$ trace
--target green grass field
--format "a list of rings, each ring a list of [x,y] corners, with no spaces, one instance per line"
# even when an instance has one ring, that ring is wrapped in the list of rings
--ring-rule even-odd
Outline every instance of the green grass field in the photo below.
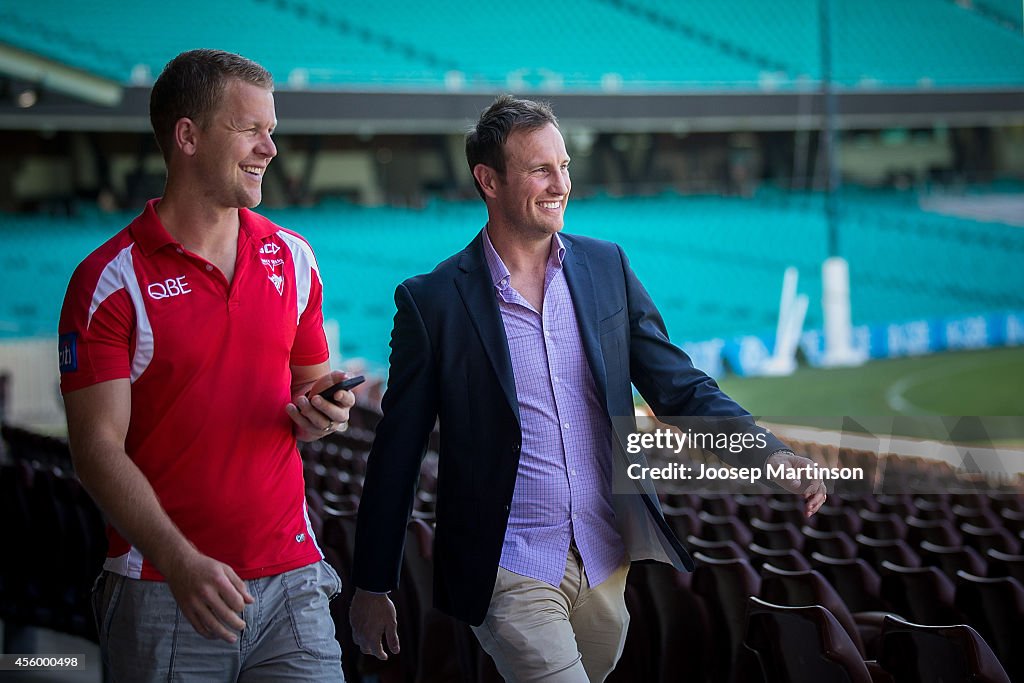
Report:
[[[724,378],[719,382],[723,389],[754,415],[769,416],[771,422],[819,426],[836,425],[835,421],[813,420],[821,416],[848,416],[863,423],[872,424],[860,418],[890,416],[922,416],[921,420],[873,421],[887,426],[882,430],[909,436],[934,437],[936,429],[956,423],[957,441],[998,442],[1008,445],[1024,444],[1024,419],[975,421],[928,420],[926,416],[1024,416],[1024,347],[944,353],[921,357],[874,361],[858,368],[830,369],[801,368],[791,376],[779,378]]]
[[[720,380],[721,387],[753,414],[777,416],[834,416],[953,415],[1024,415],[1024,347],[945,353],[913,358],[873,361],[859,368],[821,369],[802,367],[791,376],[779,378],[749,378],[727,377]]]

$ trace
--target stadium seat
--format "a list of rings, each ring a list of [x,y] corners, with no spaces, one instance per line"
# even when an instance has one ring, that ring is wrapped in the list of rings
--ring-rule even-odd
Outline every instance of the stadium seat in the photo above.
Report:
[[[882,562],[887,560],[897,565],[907,567],[915,567],[920,566],[920,559],[907,543],[901,539],[877,539],[858,534],[855,538],[857,546],[857,555],[868,562],[872,567],[880,567]]]
[[[870,683],[872,679],[861,653],[847,632],[827,609],[819,605],[797,606],[781,606],[752,596],[748,602],[749,606],[743,647],[754,653],[758,671],[763,681],[785,681],[789,683],[818,683],[822,681],[844,681],[850,683]]]
[[[907,527],[901,515],[894,512],[875,512],[868,510],[860,510],[858,513],[862,520],[861,534],[868,537],[883,540],[906,539]]]
[[[999,510],[999,515],[1001,519],[1001,524],[1014,533],[1018,534],[1024,530],[1024,512],[1007,508]]]
[[[678,538],[685,538],[690,535],[700,536],[702,527],[702,523],[698,516],[697,512],[690,508],[677,508],[664,505],[663,509],[666,519]]]
[[[700,496],[692,492],[678,491],[669,491],[664,494],[664,502],[670,507],[677,510],[682,509],[694,511],[695,515],[701,508],[702,502]]]
[[[697,564],[692,581],[692,590],[704,600],[713,635],[711,663],[712,680],[728,682],[739,653],[744,633],[747,599],[751,596],[758,595],[760,590],[760,579],[757,573],[746,559],[719,560],[698,552],[693,556]]]
[[[876,496],[872,493],[865,492],[837,491],[834,496],[836,502],[839,506],[848,508],[855,511],[865,509],[877,512],[880,508]],[[873,453],[863,453],[863,459],[868,459],[877,460],[877,456]],[[844,449],[844,455],[848,458],[853,455],[848,449]]]
[[[804,548],[805,555],[817,552],[832,557],[852,558],[857,556],[857,545],[848,534],[842,531],[821,531],[809,526],[804,526],[801,531],[805,537]]]
[[[881,627],[881,620],[885,613],[877,612],[853,614],[831,584],[816,570],[800,571],[783,571],[769,564],[762,567],[761,597],[765,600],[782,605],[798,606],[819,605],[829,610],[847,632],[863,659],[870,650],[868,646],[876,637]]]
[[[662,683],[672,683],[682,676],[694,680],[705,680],[709,675],[709,653],[713,635],[704,602],[690,588],[693,574],[679,571],[669,565],[660,563],[635,563],[630,570],[631,575],[636,575],[638,585],[647,591],[648,597],[647,603],[655,615],[659,645],[658,668],[656,679]]]
[[[880,514],[894,514],[901,519],[914,513],[914,507],[913,500],[909,494],[879,494],[876,498],[878,505]],[[869,533],[865,532],[868,535],[874,535]]]
[[[960,615],[954,608],[955,587],[951,579],[936,567],[912,567],[900,566],[888,561],[882,561],[880,568],[881,585],[880,592],[889,609],[907,619],[921,624],[934,625],[957,623]]]
[[[711,514],[705,511],[701,511],[698,516],[702,524],[701,531],[703,537],[710,540],[719,541],[733,541],[742,547],[747,547],[754,539],[751,531],[736,515],[720,516]]]
[[[738,505],[734,496],[725,494],[708,494],[701,497],[701,503],[700,510],[717,518],[731,517],[737,515],[738,511]]]
[[[799,497],[790,495],[783,499],[772,497],[768,499],[767,504],[770,511],[769,516],[761,518],[772,523],[789,523],[797,530],[809,521],[805,514],[804,503]]]
[[[983,636],[998,656],[1006,671],[1013,680],[1024,680],[1024,650],[1021,646],[1021,635],[1024,631],[1024,586],[1013,577],[985,578],[961,571],[957,573],[956,606],[966,616],[968,623]]]
[[[630,616],[630,621],[622,654],[614,670],[607,678],[608,683],[629,683],[635,680],[652,681],[658,679],[660,668],[660,641],[659,626],[655,607],[651,596],[643,584],[646,577],[644,573],[630,571],[625,589],[625,604]]]
[[[706,556],[716,559],[746,559],[747,555],[746,551],[735,542],[730,540],[722,541],[710,541],[691,535],[686,538],[686,543],[691,549],[695,549]]]
[[[778,568],[791,571],[811,570],[811,564],[799,551],[793,548],[781,549],[766,548],[753,542],[747,549],[752,566],[759,570],[764,563],[769,563]]]
[[[764,495],[758,494],[738,494],[733,497],[736,503],[737,509],[737,514],[745,523],[749,524],[750,520],[754,518],[758,518],[765,519],[769,517],[769,501],[772,499]]]
[[[433,607],[433,568],[432,557],[433,531],[430,525],[419,519],[411,519],[407,528],[406,544],[403,556],[403,577],[404,587],[411,596],[415,608],[412,612],[413,628],[410,640],[402,640],[403,652],[409,660],[416,662],[414,672],[416,681],[448,680],[459,679],[468,680],[472,674],[472,666],[467,662],[470,655],[469,643],[458,642],[461,635],[459,625],[452,618]]]
[[[322,535],[320,539],[320,546],[326,560],[338,573],[342,581],[342,594],[331,602],[331,614],[335,625],[336,637],[341,645],[342,653],[347,653],[342,662],[346,680],[360,680],[359,667],[362,656],[353,642],[348,610],[355,588],[351,580],[352,555],[354,547],[355,517],[354,512],[344,516],[336,516],[326,515],[322,521]]]
[[[952,510],[948,501],[948,496],[942,496],[926,497],[922,495],[914,499],[915,512],[913,516],[921,519],[932,520],[953,520]]]
[[[908,515],[905,519],[906,527],[906,539],[911,546],[917,547],[924,541],[941,546],[959,546],[962,540],[962,536],[950,520],[945,518],[935,519],[926,519]]]
[[[978,487],[972,488],[958,488],[950,491],[950,501],[953,507],[954,514],[957,514],[957,507],[962,508],[971,513],[981,509],[988,509],[989,503],[987,495],[983,491],[988,488],[983,480]]]
[[[859,533],[863,522],[854,510],[845,506],[831,506],[826,504],[811,518],[814,522],[813,526],[821,531],[830,532],[841,531],[847,534],[850,538]]]
[[[1024,493],[1017,491],[996,491],[989,494],[990,506],[998,511],[1009,510],[1017,512],[1024,512]]]
[[[1010,679],[993,651],[981,635],[967,625],[948,625],[934,626],[917,624],[886,616],[882,627],[878,663],[900,683],[936,683],[940,681],[969,681],[973,683],[1011,683]]]
[[[968,524],[982,528],[996,528],[1002,526],[1001,520],[998,514],[989,509],[986,504],[982,505],[969,506],[954,504],[951,509],[957,525]]]
[[[957,571],[963,570],[973,574],[982,575],[986,574],[986,561],[975,549],[969,546],[941,546],[923,540],[919,548],[919,555],[924,565],[937,567],[951,579],[955,579]]]
[[[0,465],[0,541],[8,548],[18,548],[27,530],[31,529],[32,520],[29,501],[29,491],[34,473],[29,463],[23,461]],[[29,597],[28,587],[32,579],[32,568],[22,561],[19,554],[11,552],[0,553],[0,618],[6,621],[28,621],[26,601]]]
[[[861,558],[834,558],[814,552],[811,557],[814,567],[826,578],[853,613],[884,610],[885,605],[880,596],[881,579],[876,571]]]
[[[980,553],[984,553],[989,549],[993,549],[1010,554],[1018,554],[1021,549],[1020,539],[1004,527],[983,527],[968,523],[962,523],[959,528],[963,535],[964,543],[973,547]]]
[[[749,527],[753,533],[752,542],[766,548],[781,550],[793,549],[799,551],[803,548],[804,539],[796,525],[789,521],[769,522],[761,519],[755,518],[750,520]]]
[[[988,559],[988,567],[987,576],[995,578],[1006,576],[1012,576],[1024,585],[1024,555],[1013,555],[993,549],[990,549],[985,552]],[[966,568],[964,569],[970,573],[977,575],[983,575],[987,573],[983,572],[972,571]]]

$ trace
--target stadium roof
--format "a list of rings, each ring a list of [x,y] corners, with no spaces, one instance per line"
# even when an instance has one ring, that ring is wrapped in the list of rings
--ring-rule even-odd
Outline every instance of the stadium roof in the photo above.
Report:
[[[821,127],[823,73],[839,94],[840,125],[856,127],[927,124],[938,116],[951,125],[985,125],[1024,118],[1024,39],[1017,0],[981,0],[959,3],[948,0],[731,0],[663,3],[656,0],[564,0],[542,4],[396,1],[381,3],[336,3],[329,0],[244,0],[231,4],[186,0],[170,3],[79,2],[51,0],[46,3],[7,3],[0,8],[0,75],[6,74],[11,94],[28,87],[42,91],[36,103],[0,102],[0,127],[147,130],[145,94],[163,65],[181,50],[212,46],[245,54],[267,66],[275,76],[283,128],[312,132],[443,132],[464,128],[466,113],[480,110],[495,92],[509,91],[554,100],[563,120],[604,129],[719,130]]]

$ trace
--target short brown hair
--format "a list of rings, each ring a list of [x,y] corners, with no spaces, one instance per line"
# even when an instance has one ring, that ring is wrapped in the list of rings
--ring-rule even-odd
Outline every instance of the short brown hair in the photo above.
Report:
[[[239,55],[219,50],[197,49],[181,53],[167,64],[153,86],[150,98],[150,120],[158,145],[167,161],[170,157],[170,152],[173,148],[174,126],[180,118],[190,118],[203,128],[207,124],[209,116],[218,106],[226,84],[232,78],[268,89],[273,91],[273,78],[267,70],[255,62]]]
[[[504,152],[504,146],[509,136],[517,130],[537,130],[548,124],[558,127],[558,122],[549,103],[517,98],[509,94],[502,94],[481,115],[476,124],[466,135],[466,156],[471,173],[477,164],[483,164],[492,168],[504,176],[506,168]],[[481,197],[485,198],[484,192],[474,177],[474,184]]]

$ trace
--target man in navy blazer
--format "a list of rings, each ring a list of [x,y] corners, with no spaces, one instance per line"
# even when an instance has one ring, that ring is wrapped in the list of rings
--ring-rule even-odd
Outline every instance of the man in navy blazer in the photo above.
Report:
[[[619,245],[560,232],[570,188],[569,160],[554,114],[546,104],[499,96],[467,136],[467,159],[488,212],[488,223],[470,244],[429,273],[408,279],[397,288],[389,380],[360,502],[353,579],[357,588],[350,612],[354,639],[363,652],[386,660],[382,637],[392,652],[398,652],[395,610],[386,593],[398,585],[405,534],[428,436],[439,419],[440,439],[436,501],[434,600],[438,608],[468,623],[507,681],[602,681],[613,668],[622,650],[629,619],[622,596],[630,560],[654,559],[688,570],[694,563],[668,527],[652,488],[638,487],[634,494],[612,494],[612,460],[628,456],[610,418],[633,417],[633,384],[658,416],[716,416],[738,418],[765,444],[732,458],[733,465],[810,464],[762,429],[677,347],[670,343],[662,319]],[[805,514],[813,514],[826,499],[823,483],[782,481],[777,483],[805,497]]]

